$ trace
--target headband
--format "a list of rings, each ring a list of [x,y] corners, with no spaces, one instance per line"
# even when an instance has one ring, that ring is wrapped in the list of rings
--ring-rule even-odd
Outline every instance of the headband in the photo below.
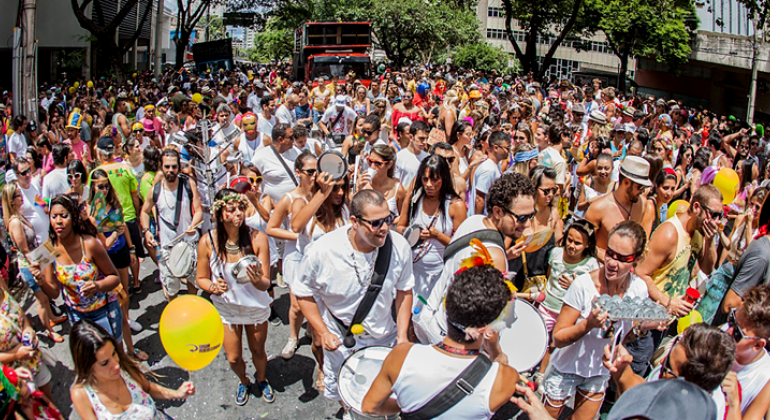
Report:
[[[526,162],[531,160],[537,157],[538,155],[538,149],[534,149],[529,151],[516,153],[514,156],[514,161],[518,163],[519,162]]]
[[[224,207],[226,203],[231,202],[237,202],[245,206],[248,205],[248,200],[241,194],[229,194],[220,199],[215,201],[211,207],[216,213],[220,208]]]

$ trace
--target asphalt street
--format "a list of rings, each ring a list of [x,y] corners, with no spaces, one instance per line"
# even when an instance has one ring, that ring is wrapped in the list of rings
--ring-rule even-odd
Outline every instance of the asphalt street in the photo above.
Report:
[[[143,287],[141,291],[131,297],[130,316],[144,327],[142,331],[133,335],[135,346],[147,352],[151,359],[143,365],[159,376],[158,381],[168,387],[177,388],[184,380],[192,380],[196,387],[196,394],[185,401],[161,401],[157,404],[175,419],[299,419],[308,420],[341,418],[342,411],[338,403],[327,400],[314,386],[316,375],[315,361],[311,355],[309,339],[304,337],[304,328],[301,334],[300,347],[293,359],[285,360],[279,355],[289,335],[288,318],[289,298],[288,289],[275,288],[275,307],[282,321],[280,326],[270,325],[266,347],[269,360],[266,374],[276,393],[275,403],[268,404],[259,397],[259,392],[255,386],[247,404],[243,406],[235,405],[235,397],[238,381],[229,366],[223,349],[210,365],[198,371],[190,372],[181,369],[168,357],[161,343],[158,333],[159,318],[166,304],[160,285],[153,280],[157,277],[157,269],[149,258],[142,263],[141,273]],[[67,419],[81,419],[71,403],[69,391],[75,376],[69,349],[69,327],[66,322],[54,328],[65,337],[64,343],[54,343],[42,334],[37,334],[42,345],[50,346],[58,361],[55,367],[51,368],[53,376],[51,383],[55,402]],[[37,330],[41,330],[36,308],[31,294],[26,293],[22,302]],[[507,406],[494,417],[501,419],[513,418],[517,410]],[[255,368],[249,357],[245,357],[247,371],[252,381],[256,381]],[[250,355],[244,339],[244,355]],[[57,303],[64,304],[59,297]]]

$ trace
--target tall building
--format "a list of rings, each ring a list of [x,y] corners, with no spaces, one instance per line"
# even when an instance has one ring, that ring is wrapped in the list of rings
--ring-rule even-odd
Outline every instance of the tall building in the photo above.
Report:
[[[546,77],[555,76],[560,79],[567,78],[575,82],[598,78],[602,80],[604,86],[616,84],[621,61],[612,52],[603,34],[599,33],[585,42],[565,39],[557,49],[554,58],[554,62],[546,71]],[[515,55],[514,49],[508,39],[505,29],[504,9],[501,0],[479,0],[477,6],[477,14],[481,23],[480,28],[482,34],[492,45],[501,46],[508,54]],[[538,37],[537,55],[542,63],[542,58],[548,51],[553,39],[542,39]],[[520,48],[524,51],[525,45],[524,38],[525,34],[514,20],[512,24],[512,31]],[[628,67],[628,77],[633,77],[636,64],[634,59],[630,59]]]

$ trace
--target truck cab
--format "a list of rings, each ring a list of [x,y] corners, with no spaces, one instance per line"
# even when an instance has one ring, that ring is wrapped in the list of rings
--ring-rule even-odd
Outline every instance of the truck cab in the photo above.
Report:
[[[355,77],[367,85],[371,82],[371,59],[369,53],[371,46],[371,22],[306,22],[295,31],[295,50],[293,59],[294,73],[295,80],[309,82],[320,76],[338,76],[342,81],[349,72],[355,73]]]

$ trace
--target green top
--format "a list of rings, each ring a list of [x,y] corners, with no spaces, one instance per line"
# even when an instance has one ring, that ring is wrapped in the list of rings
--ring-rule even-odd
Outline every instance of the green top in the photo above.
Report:
[[[147,194],[151,190],[153,186],[153,182],[157,172],[146,172],[143,176],[140,182],[139,191],[140,196],[142,200],[146,201]]]
[[[101,169],[107,172],[109,180],[114,190],[123,209],[124,222],[135,220],[137,216],[132,197],[132,194],[138,192],[138,182],[131,168],[126,163],[114,161],[100,165],[97,169]],[[90,188],[91,176],[89,176],[88,184]]]

